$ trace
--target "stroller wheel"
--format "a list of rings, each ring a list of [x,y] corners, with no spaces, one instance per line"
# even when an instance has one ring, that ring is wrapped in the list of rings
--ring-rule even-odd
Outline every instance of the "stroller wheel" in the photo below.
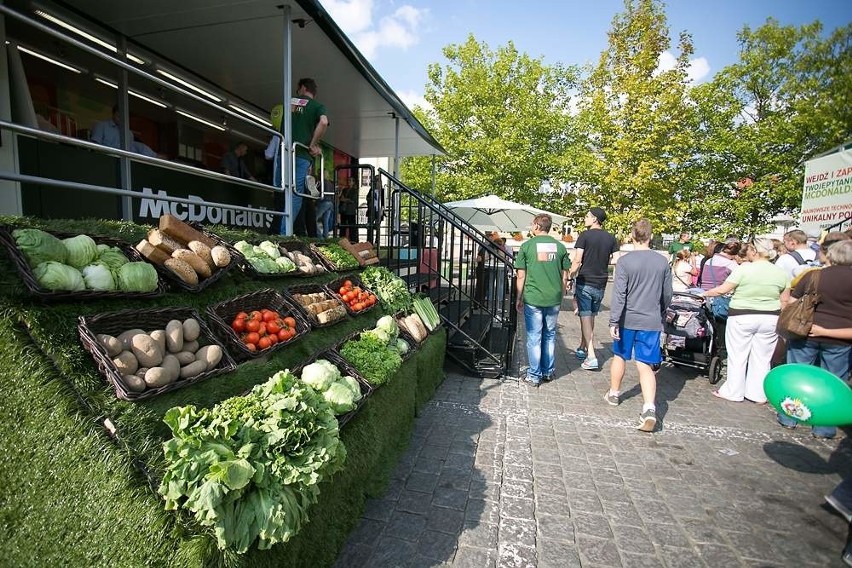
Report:
[[[722,379],[723,360],[715,355],[711,360],[709,367],[708,375],[709,383],[715,385]]]

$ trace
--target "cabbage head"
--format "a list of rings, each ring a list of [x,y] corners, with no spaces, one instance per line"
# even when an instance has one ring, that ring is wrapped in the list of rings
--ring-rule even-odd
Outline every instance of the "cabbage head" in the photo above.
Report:
[[[98,255],[97,245],[92,238],[84,234],[62,240],[68,252],[67,264],[75,268],[80,269],[94,261]]]
[[[17,247],[21,250],[27,259],[30,266],[35,267],[45,262],[52,261],[64,264],[67,260],[68,252],[62,241],[53,235],[44,231],[37,229],[16,229],[12,234],[15,239]]]
[[[82,273],[86,288],[91,290],[102,291],[115,291],[116,285],[113,275],[108,266],[99,262],[87,266],[83,268]]]
[[[322,395],[329,404],[336,415],[343,414],[352,410],[355,406],[355,401],[351,390],[344,382],[334,382]]]
[[[269,256],[273,259],[277,259],[281,256],[280,251],[278,246],[270,241],[267,240],[260,243],[259,248]]]
[[[360,386],[358,382],[354,377],[350,376],[345,376],[342,380],[343,384],[350,388],[353,394],[353,400],[356,402],[360,400],[362,396]]]
[[[312,387],[316,390],[322,392],[329,388],[331,384],[340,379],[340,373],[336,366],[323,359],[319,359],[313,363],[305,366],[302,371],[301,380]]]
[[[252,245],[247,242],[243,240],[234,244],[234,248],[245,256],[253,256],[254,254]]]
[[[275,263],[279,266],[281,272],[285,273],[294,271],[296,268],[295,264],[290,259],[285,256],[281,256],[275,259]]]
[[[386,342],[389,343],[397,338],[399,330],[398,325],[393,317],[386,315],[378,319],[376,326],[376,329],[385,331],[390,339]]]
[[[117,281],[119,290],[130,292],[150,292],[156,290],[158,283],[158,276],[154,267],[150,264],[146,262],[128,262],[119,268],[117,275]]]
[[[399,337],[396,341],[396,348],[402,356],[403,355],[407,354],[410,348],[407,341]]]
[[[281,272],[279,265],[272,259],[264,254],[263,256],[256,255],[252,256],[246,255],[246,258],[257,272],[264,274],[275,274]]]
[[[120,267],[130,261],[118,247],[108,247],[104,250],[100,251],[97,261],[104,264],[112,271],[118,271]],[[101,245],[98,245],[99,249]]]
[[[46,261],[36,266],[33,272],[36,279],[42,287],[49,290],[80,291],[85,290],[85,284],[82,276],[79,270],[70,266],[58,262],[50,261]]]

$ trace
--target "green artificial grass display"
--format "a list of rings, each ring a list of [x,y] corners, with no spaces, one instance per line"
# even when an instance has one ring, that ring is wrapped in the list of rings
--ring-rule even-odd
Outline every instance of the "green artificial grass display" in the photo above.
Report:
[[[341,546],[361,515],[366,497],[381,495],[399,456],[408,444],[416,409],[430,399],[441,379],[446,337],[444,331],[429,338],[388,384],[376,390],[356,417],[340,432],[348,454],[344,470],[322,486],[319,501],[309,512],[311,521],[289,542],[266,551],[252,549],[245,556],[217,550],[214,535],[200,531],[188,515],[163,511],[163,500],[155,493],[162,462],[162,444],[170,434],[161,417],[172,406],[190,404],[207,406],[246,391],[283,368],[293,368],[319,352],[329,349],[350,333],[372,327],[382,313],[377,309],[327,328],[316,329],[268,358],[244,363],[235,371],[142,402],[120,402],[77,339],[77,316],[122,310],[175,306],[196,308],[204,318],[206,306],[257,290],[333,280],[336,273],[309,279],[284,277],[253,281],[236,268],[201,293],[171,292],[156,300],[107,300],[45,304],[29,296],[7,255],[0,253],[0,419],[6,434],[0,438],[0,480],[0,536],[5,544],[0,553],[0,565],[31,566],[59,565],[282,566],[327,566],[333,564]],[[111,236],[135,243],[145,236],[149,227],[118,221],[53,221],[5,217],[0,222],[49,230]],[[263,239],[267,236],[215,227],[211,229],[230,242]],[[115,426],[117,438],[111,441],[102,426],[105,418]]]

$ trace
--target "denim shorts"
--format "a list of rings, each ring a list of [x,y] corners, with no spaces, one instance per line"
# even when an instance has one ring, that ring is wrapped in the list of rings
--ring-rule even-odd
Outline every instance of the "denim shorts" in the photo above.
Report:
[[[594,316],[599,313],[604,294],[604,289],[589,285],[578,285],[575,292],[575,300],[578,311],[578,315],[582,317],[587,316]]]
[[[636,361],[651,365],[655,365],[661,363],[662,359],[662,354],[660,344],[661,332],[657,331],[639,330],[635,330],[620,328],[619,332],[620,336],[618,340],[614,341],[612,346],[613,354],[625,360],[629,360],[635,356]]]

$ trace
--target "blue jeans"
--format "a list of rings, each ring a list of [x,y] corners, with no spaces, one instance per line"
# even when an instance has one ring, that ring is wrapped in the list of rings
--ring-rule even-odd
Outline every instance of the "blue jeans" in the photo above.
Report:
[[[295,191],[292,195],[292,210],[290,213],[290,217],[294,222],[301,208],[303,198],[295,193],[305,193],[306,189],[306,177],[313,161],[307,159],[296,157],[295,162]],[[286,234],[286,228],[285,217],[281,218],[280,234]]]
[[[813,365],[817,365],[845,381],[848,377],[850,360],[850,352],[852,346],[832,344],[810,340],[789,340],[787,347],[787,363],[797,363]],[[813,435],[832,438],[836,433],[836,426],[813,426]],[[797,426],[797,421],[783,414],[778,414],[778,421],[785,426]]]
[[[527,355],[529,366],[527,379],[537,384],[546,376],[552,376],[554,372],[557,322],[560,306],[540,307],[524,304],[524,315],[527,338]]]
[[[320,235],[323,238],[327,238],[331,232],[332,227],[333,205],[332,201],[329,199],[324,199],[317,202],[316,211],[316,219],[321,228]]]
[[[604,294],[604,289],[587,284],[577,285],[575,293],[575,299],[579,317],[595,316],[599,313]]]

